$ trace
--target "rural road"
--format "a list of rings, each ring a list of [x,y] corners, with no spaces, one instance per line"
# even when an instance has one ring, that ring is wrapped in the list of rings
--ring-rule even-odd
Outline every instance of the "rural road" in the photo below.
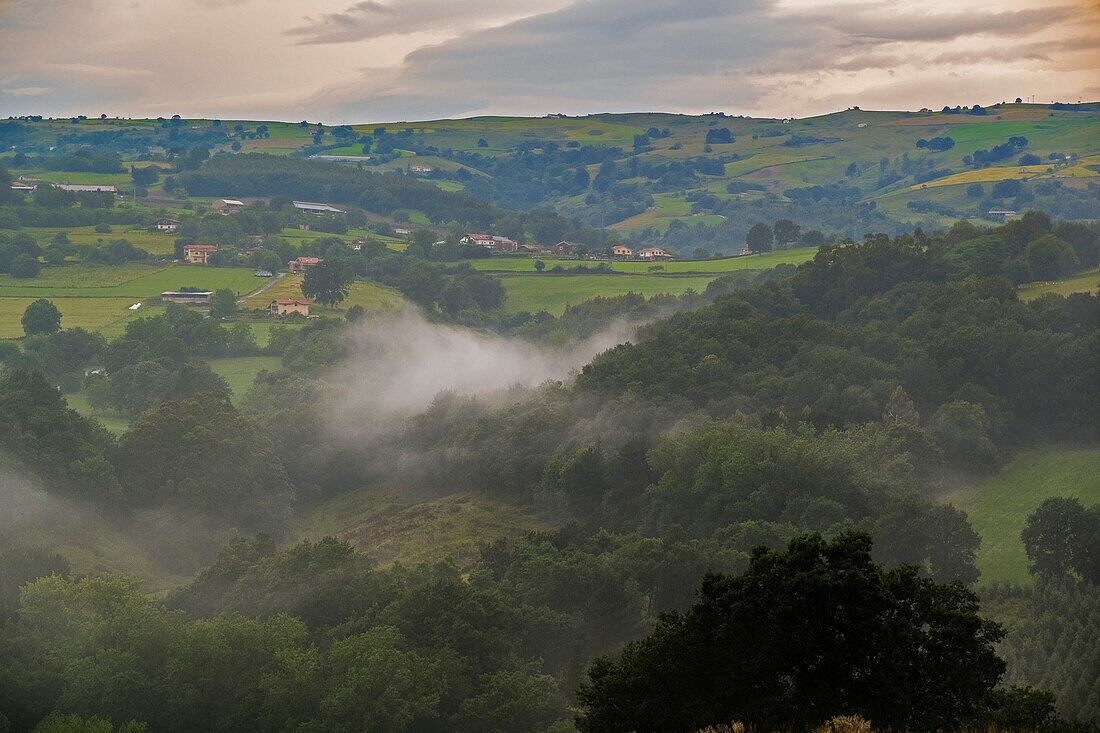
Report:
[[[247,294],[236,301],[238,305],[243,304],[245,300],[252,298],[264,292],[273,286],[288,273],[282,272],[276,274],[271,280],[258,289]]]

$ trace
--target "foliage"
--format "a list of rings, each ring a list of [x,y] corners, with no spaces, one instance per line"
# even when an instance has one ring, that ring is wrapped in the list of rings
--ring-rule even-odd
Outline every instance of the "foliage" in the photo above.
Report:
[[[60,331],[62,315],[60,311],[53,303],[46,299],[40,298],[30,304],[24,312],[21,321],[24,332],[28,337],[38,334],[51,334]]]
[[[663,614],[650,637],[628,644],[617,662],[605,657],[596,660],[578,694],[583,710],[576,721],[580,730],[690,731],[729,719],[769,727],[815,725],[843,713],[858,713],[878,725],[904,729],[954,728],[984,719],[991,692],[1005,669],[992,646],[1004,634],[999,626],[977,615],[977,598],[957,584],[943,585],[919,577],[912,567],[886,571],[870,560],[870,537],[848,532],[827,543],[816,535],[795,538],[785,552],[756,549],[747,572],[737,576],[706,575],[698,592],[698,601],[684,614]]]

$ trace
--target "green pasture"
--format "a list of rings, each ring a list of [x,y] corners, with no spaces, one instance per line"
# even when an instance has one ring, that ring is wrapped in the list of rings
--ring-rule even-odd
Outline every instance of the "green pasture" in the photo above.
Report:
[[[701,293],[719,273],[708,275],[688,276],[630,275],[518,275],[502,278],[507,295],[506,310],[510,312],[528,311],[533,313],[545,310],[554,315],[560,315],[568,305],[577,304],[597,296],[615,296],[633,292],[648,297],[658,294],[680,295],[691,289]]]
[[[262,370],[274,371],[280,369],[282,362],[281,357],[273,356],[249,356],[245,357],[227,357],[206,359],[213,371],[223,378],[231,388],[234,402],[245,396],[252,386],[256,375]]]
[[[813,258],[817,251],[816,247],[789,249],[747,256],[704,260],[676,260],[660,263],[644,262],[594,261],[545,257],[494,257],[466,261],[475,269],[491,272],[535,272],[535,260],[543,261],[547,270],[557,265],[567,268],[582,265],[592,268],[598,264],[607,264],[616,272],[639,274],[652,274],[721,273],[753,269],[769,269],[780,264],[800,264]],[[655,267],[664,268],[653,273],[649,271]]]
[[[1053,293],[1064,296],[1074,293],[1086,293],[1097,294],[1100,281],[1100,268],[1095,268],[1059,281],[1039,283],[1028,283],[1017,288],[1018,297],[1022,300],[1029,301],[1048,293]]]
[[[94,298],[122,297],[140,299],[159,299],[160,293],[186,286],[209,290],[228,288],[241,296],[263,285],[266,280],[255,277],[253,270],[242,268],[218,268],[184,264],[148,265],[131,263],[119,266],[91,265],[77,264],[43,268],[42,273],[38,278],[23,280],[14,278],[10,275],[0,275],[0,297]]]
[[[945,498],[967,513],[972,527],[983,539],[977,555],[977,565],[982,573],[980,583],[1000,582],[1030,583],[1025,550],[1019,537],[1027,517],[1043,500],[1053,497],[1077,497],[1087,506],[1100,502],[1100,448],[1071,450],[1038,450],[1026,452],[1016,457],[996,475]]]
[[[49,245],[58,233],[64,232],[72,244],[83,245],[102,245],[118,239],[123,239],[153,255],[165,255],[173,252],[175,235],[171,233],[153,233],[144,228],[134,227],[127,225],[113,225],[110,233],[95,232],[93,226],[58,228],[60,227],[30,227],[18,230],[22,233],[29,234],[42,247]],[[4,233],[10,235],[15,233],[7,229]]]
[[[134,301],[130,298],[108,297],[72,297],[51,299],[62,313],[62,327],[67,328],[80,327],[93,332],[113,322],[127,317],[130,313],[127,309]],[[0,297],[0,338],[15,338],[24,336],[21,320],[24,311],[38,296],[37,297]]]

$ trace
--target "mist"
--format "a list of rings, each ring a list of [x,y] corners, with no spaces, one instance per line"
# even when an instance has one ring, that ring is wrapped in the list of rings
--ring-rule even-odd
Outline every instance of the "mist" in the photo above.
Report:
[[[327,409],[334,435],[341,440],[370,438],[393,429],[395,423],[428,407],[437,394],[448,391],[503,402],[518,398],[525,390],[551,380],[566,380],[601,352],[630,340],[640,323],[616,321],[599,333],[565,347],[557,348],[470,329],[430,322],[412,308],[374,319],[353,333],[348,355],[332,376],[345,387],[339,391],[338,402]]]

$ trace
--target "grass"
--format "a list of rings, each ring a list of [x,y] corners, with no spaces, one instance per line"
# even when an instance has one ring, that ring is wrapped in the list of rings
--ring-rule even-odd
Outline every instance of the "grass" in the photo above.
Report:
[[[1016,457],[996,475],[951,495],[947,499],[966,512],[973,527],[982,537],[982,545],[977,555],[977,565],[982,573],[980,583],[1000,582],[1029,583],[1026,554],[1019,538],[1027,517],[1044,500],[1051,497],[1078,497],[1086,507],[1100,501],[1100,448],[1074,450],[1038,450],[1026,452]]]
[[[397,562],[414,564],[451,558],[464,573],[472,569],[483,546],[496,539],[517,536],[528,530],[548,528],[545,524],[516,507],[476,496],[458,494],[441,497],[418,497],[374,487],[367,488],[338,497],[319,506],[308,515],[298,519],[293,530],[300,539],[316,540],[326,536],[334,536],[350,542],[360,551],[370,555],[383,567]]]
[[[48,245],[59,232],[64,232],[72,244],[83,245],[92,245],[105,244],[118,239],[125,239],[133,245],[146,251],[153,255],[166,255],[173,252],[176,235],[171,233],[153,233],[144,228],[133,228],[127,225],[113,225],[110,233],[96,233],[93,226],[59,228],[55,227],[37,227],[25,228],[19,231],[30,235],[42,246]],[[8,234],[14,233],[9,230]]]
[[[271,371],[281,369],[282,359],[276,356],[249,356],[247,357],[228,357],[207,359],[207,362],[213,371],[226,380],[232,390],[232,395],[235,401],[245,396],[251,387],[258,372],[264,369]]]
[[[67,328],[79,327],[94,331],[130,315],[128,308],[134,301],[129,298],[86,298],[60,298],[52,300],[62,314],[62,327]],[[24,336],[21,321],[24,311],[38,297],[0,297],[0,338],[12,338]]]
[[[85,394],[81,392],[69,393],[64,395],[69,407],[84,416],[92,417],[100,422],[111,432],[117,435],[124,433],[129,429],[129,418],[117,414],[113,412],[94,414]]]
[[[650,274],[650,268],[659,265],[664,268],[663,273],[722,273],[748,269],[769,269],[780,264],[800,264],[813,258],[817,251],[817,247],[804,247],[743,257],[703,260],[683,260],[660,263],[642,262],[607,262],[614,271],[635,274]],[[548,257],[490,257],[492,258],[470,260],[469,264],[475,269],[493,272],[535,272],[535,261],[541,259],[548,269],[559,264],[567,268],[579,265],[596,266],[596,262],[577,260],[559,260]]]
[[[364,280],[357,280],[352,283],[347,297],[337,308],[330,310],[319,306],[311,307],[311,315],[344,315],[351,306],[361,305],[368,314],[375,313],[395,307],[402,301],[401,295],[394,289]],[[244,301],[241,307],[252,308],[266,308],[270,301],[277,298],[306,298],[301,290],[302,276],[287,274],[271,288]]]
[[[7,275],[0,275],[0,297],[95,298],[125,297],[135,299],[158,299],[162,292],[188,286],[211,290],[227,288],[240,295],[250,292],[264,284],[249,268],[221,268],[187,265],[150,265],[128,264],[120,266],[72,265],[55,268],[44,268],[40,277],[28,280],[20,280]]]
[[[1048,293],[1054,293],[1065,296],[1074,293],[1087,293],[1096,294],[1100,280],[1100,268],[1095,268],[1059,281],[1039,283],[1031,283],[1018,287],[1017,292],[1018,296],[1021,300],[1028,301],[1032,300]]]
[[[687,276],[621,275],[582,275],[566,276],[544,275],[533,276],[519,275],[502,279],[508,296],[505,309],[510,312],[527,311],[534,313],[544,310],[554,315],[560,315],[569,304],[577,304],[597,296],[613,296],[634,292],[649,297],[660,293],[680,295],[691,289],[702,292],[715,275]]]

